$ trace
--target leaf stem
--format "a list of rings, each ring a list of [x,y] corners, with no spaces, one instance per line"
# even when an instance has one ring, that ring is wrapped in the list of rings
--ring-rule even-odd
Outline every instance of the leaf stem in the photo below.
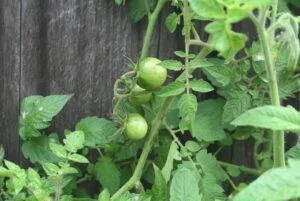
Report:
[[[158,112],[157,115],[153,121],[149,134],[148,138],[145,143],[144,147],[139,159],[136,167],[133,174],[129,180],[111,197],[112,201],[116,200],[117,198],[127,191],[134,187],[137,181],[138,182],[139,181],[142,175],[143,169],[146,162],[148,156],[150,152],[156,136],[157,136],[160,127],[163,121],[165,115],[168,109],[169,104],[170,104],[173,99],[172,97],[167,97],[162,106]]]
[[[260,24],[260,23],[253,14],[250,14],[250,19],[252,20],[256,27],[259,37],[263,51],[265,59],[265,65],[268,79],[269,91],[270,96],[272,105],[279,106],[280,106],[280,99],[277,78],[276,71],[274,63],[274,59],[272,55],[271,48],[269,42],[271,39],[268,38],[267,32],[265,29],[264,25]],[[273,131],[273,149],[274,167],[283,167],[285,166],[284,143],[284,132],[282,131]]]
[[[158,0],[158,2],[155,9],[152,14],[149,14],[149,19],[147,28],[142,49],[140,59],[142,59],[146,57],[148,55],[149,47],[153,32],[155,24],[156,24],[159,14],[164,5],[167,1],[168,0]]]
[[[189,9],[188,0],[184,0],[183,15],[184,20],[185,44],[185,69],[186,81],[186,85],[187,93],[189,93],[189,57],[190,39],[190,31],[191,27],[190,22]]]
[[[236,168],[243,172],[251,174],[255,176],[260,176],[262,173],[262,171],[255,169],[242,166],[232,164],[225,162],[218,161],[218,165],[219,164],[224,167],[229,167]]]

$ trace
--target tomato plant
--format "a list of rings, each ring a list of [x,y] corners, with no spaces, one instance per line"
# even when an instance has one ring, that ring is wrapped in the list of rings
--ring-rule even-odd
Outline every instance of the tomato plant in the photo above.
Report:
[[[4,160],[4,151],[0,147],[0,200],[29,201],[51,200],[74,201],[120,201],[125,200],[148,201],[253,201],[296,200],[300,198],[300,143],[285,148],[285,136],[300,134],[300,113],[292,106],[286,106],[286,102],[292,100],[299,95],[300,87],[299,62],[300,47],[298,38],[300,18],[293,15],[288,9],[292,6],[299,6],[297,1],[291,0],[284,1],[270,0],[249,1],[245,0],[156,0],[115,0],[117,5],[127,7],[133,22],[137,22],[147,16],[148,23],[139,60],[130,64],[130,69],[115,81],[112,118],[86,117],[80,120],[72,130],[65,130],[62,141],[56,133],[48,133],[45,129],[51,126],[51,121],[70,99],[72,95],[31,96],[22,100],[19,124],[19,134],[23,140],[22,151],[25,157],[33,164],[32,168],[24,169],[16,164]],[[184,48],[175,52],[172,58],[155,58],[148,54],[153,31],[161,12],[166,4],[175,8],[165,19],[166,28],[172,33],[178,31],[183,34]],[[252,166],[224,161],[220,155],[225,149],[235,150],[231,147],[240,141],[251,142]],[[253,24],[257,33],[257,40],[250,40],[246,34],[233,29],[233,25],[246,20]],[[86,186],[97,183],[100,187],[98,192],[93,192]],[[175,79],[165,82],[169,71],[174,71]],[[197,24],[206,21],[205,30],[199,30]],[[204,40],[200,31],[205,31],[208,35],[208,39]]]

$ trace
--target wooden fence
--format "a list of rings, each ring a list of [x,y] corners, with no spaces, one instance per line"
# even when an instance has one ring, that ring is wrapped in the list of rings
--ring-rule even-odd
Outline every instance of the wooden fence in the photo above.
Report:
[[[19,106],[21,99],[27,96],[36,94],[43,95],[73,93],[74,97],[72,99],[54,121],[53,129],[61,133],[65,128],[72,129],[77,121],[82,117],[94,115],[108,117],[111,110],[112,91],[114,80],[126,70],[127,57],[136,60],[140,51],[146,23],[132,24],[130,20],[126,9],[121,9],[115,6],[113,0],[0,0],[0,144],[4,145],[7,159],[19,162],[23,160],[20,149],[20,139],[18,135],[18,124]],[[170,34],[166,29],[164,23],[167,12],[163,12],[155,29],[150,54],[162,58],[169,58],[173,56],[174,50],[178,50],[182,45],[179,41],[180,33]],[[250,157],[252,153],[252,143],[236,142],[235,146],[223,153],[227,159],[251,165]],[[236,27],[251,36],[252,29],[248,22]]]

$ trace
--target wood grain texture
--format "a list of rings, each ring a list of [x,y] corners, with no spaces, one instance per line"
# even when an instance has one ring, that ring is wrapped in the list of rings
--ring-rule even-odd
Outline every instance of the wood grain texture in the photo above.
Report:
[[[0,144],[3,144],[6,152],[6,158],[15,162],[18,162],[19,158],[19,148],[18,125],[19,103],[19,98],[20,58],[20,0],[1,0],[0,3]]]
[[[22,97],[35,94],[40,94],[44,95],[55,94],[73,93],[74,97],[59,116],[55,122],[55,127],[61,131],[65,128],[72,129],[77,121],[81,118],[88,115],[109,116],[111,109],[112,90],[114,81],[121,73],[126,71],[126,67],[127,60],[124,55],[136,61],[141,44],[139,42],[141,37],[140,26],[132,25],[125,9],[117,8],[112,1],[97,0],[63,1],[58,1],[50,0],[46,1],[32,0],[26,0],[22,9],[23,16],[22,49],[23,60],[22,71]]]

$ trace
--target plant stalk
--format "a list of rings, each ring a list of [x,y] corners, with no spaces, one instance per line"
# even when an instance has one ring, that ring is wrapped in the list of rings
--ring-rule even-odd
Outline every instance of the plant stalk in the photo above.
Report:
[[[169,104],[170,104],[173,99],[173,97],[167,97],[159,111],[157,115],[153,121],[151,129],[149,133],[149,135],[145,143],[143,150],[141,154],[137,165],[131,178],[111,197],[112,201],[114,201],[115,200],[124,193],[134,187],[135,185],[140,179],[142,175],[143,169],[146,162],[148,156],[150,152],[156,136],[157,136],[158,132],[163,121],[165,115],[168,109]]]
[[[259,37],[263,51],[265,59],[265,66],[267,74],[268,79],[269,91],[270,96],[272,105],[277,106],[281,106],[280,99],[276,71],[274,61],[271,50],[270,44],[267,42],[271,39],[269,39],[266,31],[264,25],[263,25],[259,23],[254,15],[250,15],[250,18],[254,23],[256,27]],[[284,132],[282,131],[273,131],[273,149],[274,167],[284,167],[285,165],[284,144]]]
[[[154,28],[158,18],[160,12],[164,5],[167,1],[168,0],[158,0],[158,2],[155,9],[152,14],[149,14],[149,20],[146,32],[144,39],[143,45],[141,53],[140,59],[147,57],[149,49],[150,43],[152,36]]]
[[[224,167],[226,167],[224,168],[229,167],[236,168],[243,172],[251,174],[255,176],[260,176],[262,173],[262,171],[256,169],[244,167],[245,166],[240,166],[224,162],[218,161],[218,165],[219,164]]]

